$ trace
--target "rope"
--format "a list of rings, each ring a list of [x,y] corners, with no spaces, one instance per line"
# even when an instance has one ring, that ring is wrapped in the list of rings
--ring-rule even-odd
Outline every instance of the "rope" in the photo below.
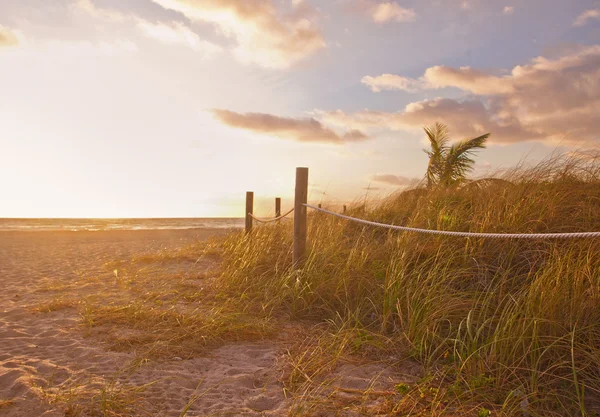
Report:
[[[247,214],[256,221],[260,222],[261,223],[268,223],[275,222],[275,221],[283,219],[294,211],[294,208],[293,208],[286,213],[277,217],[269,219],[259,218],[250,213]]]
[[[556,239],[579,238],[589,238],[600,237],[600,232],[586,232],[564,233],[549,233],[527,234],[501,233],[476,233],[468,232],[446,231],[422,229],[416,228],[392,225],[375,222],[356,218],[337,213],[308,204],[304,204],[306,207],[332,215],[341,218],[363,224],[395,230],[414,232],[437,235],[443,235],[461,237],[495,238],[516,239]]]

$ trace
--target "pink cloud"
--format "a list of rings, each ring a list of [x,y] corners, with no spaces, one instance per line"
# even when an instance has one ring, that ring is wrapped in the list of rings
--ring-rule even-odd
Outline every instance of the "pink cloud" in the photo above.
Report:
[[[491,131],[493,142],[513,142],[527,140],[545,140],[574,142],[600,139],[600,120],[597,116],[600,112],[600,45],[577,48],[567,55],[553,59],[538,57],[527,64],[514,67],[507,75],[499,75],[466,67],[456,68],[437,66],[428,68],[420,79],[413,79],[387,74],[377,77],[366,77],[362,80],[376,92],[384,89],[412,91],[418,88],[428,90],[449,87],[460,89],[474,96],[461,99],[434,99],[409,104],[404,110],[396,113],[376,112],[367,110],[349,115],[339,112],[320,113],[323,120],[337,124],[345,124],[363,129],[370,127],[387,127],[394,130],[412,129],[437,120],[448,124],[457,134],[467,136]]]
[[[260,113],[247,113],[243,114],[221,109],[213,109],[211,113],[222,123],[231,127],[268,135],[280,138],[302,142],[341,144],[351,142],[365,141],[369,138],[366,134],[356,129],[350,130],[345,133],[340,135],[317,120],[313,118],[307,118],[301,119],[275,116],[275,115]]]
[[[326,45],[320,30],[315,25],[313,19],[315,12],[309,5],[302,2],[296,3],[293,12],[288,14],[280,13],[272,0],[254,0],[250,1],[228,0],[152,0],[166,9],[174,10],[181,13],[191,20],[208,22],[214,24],[222,34],[235,40],[236,44],[233,53],[242,62],[255,64],[269,68],[287,68],[314,54]]]
[[[583,26],[589,22],[587,21],[594,20],[599,20],[600,18],[600,9],[591,9],[584,12],[577,17],[573,24],[575,26]]]

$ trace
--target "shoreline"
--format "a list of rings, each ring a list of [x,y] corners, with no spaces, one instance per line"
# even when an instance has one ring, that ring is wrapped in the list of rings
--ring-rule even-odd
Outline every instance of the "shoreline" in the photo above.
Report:
[[[172,234],[189,234],[195,232],[199,234],[212,233],[223,234],[243,230],[243,227],[190,227],[188,228],[158,228],[136,229],[104,229],[92,230],[88,229],[76,230],[62,230],[58,229],[44,230],[0,230],[0,237],[18,235],[22,234],[27,235],[40,233],[41,234],[66,235],[83,234],[95,234],[93,235],[108,234],[136,233],[161,234],[165,235]]]

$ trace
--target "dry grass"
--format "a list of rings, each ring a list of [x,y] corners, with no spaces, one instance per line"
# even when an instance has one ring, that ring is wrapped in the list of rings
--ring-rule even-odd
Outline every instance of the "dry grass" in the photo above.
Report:
[[[85,324],[108,343],[112,350],[128,351],[143,347],[148,349],[146,355],[159,356],[179,356],[186,357],[228,341],[253,340],[261,339],[271,332],[269,321],[262,317],[255,318],[235,311],[227,306],[202,306],[189,311],[179,311],[175,308],[157,305],[151,300],[138,300],[128,304],[107,305],[89,304],[82,309],[82,317]]]
[[[77,300],[71,299],[59,298],[55,298],[50,301],[42,304],[34,308],[34,311],[44,313],[48,313],[67,309],[72,308],[77,306],[78,302]]]
[[[258,305],[246,305],[243,296],[236,294],[234,298],[219,285],[216,279],[219,273],[218,262],[217,239],[196,244],[170,252],[164,251],[136,257],[129,261],[113,262],[105,265],[105,272],[70,281],[66,286],[48,279],[40,285],[44,291],[61,292],[59,296],[33,308],[37,312],[48,313],[76,307],[85,332],[89,336],[99,338],[109,349],[119,351],[131,351],[146,359],[164,357],[190,357],[197,353],[227,342],[257,340],[270,336],[273,332],[273,324],[270,315]]]
[[[231,341],[265,338],[279,333],[292,318],[304,331],[291,333],[282,376],[287,395],[293,400],[290,416],[350,415],[495,416],[532,416],[595,415],[600,401],[600,242],[591,239],[558,241],[466,239],[396,232],[366,227],[314,212],[310,217],[307,259],[300,270],[292,270],[292,229],[288,223],[256,228],[250,236],[242,233],[176,250],[135,258],[132,262],[107,265],[111,277],[81,282],[94,292],[78,305],[85,331],[108,343],[110,349],[134,351],[140,363],[148,358],[173,356],[190,357],[204,349]],[[600,231],[600,160],[595,155],[584,158],[555,157],[533,168],[520,167],[496,178],[477,181],[455,189],[414,189],[394,195],[368,209],[357,205],[349,214],[381,222],[444,230],[528,233]],[[414,377],[383,390],[374,386],[352,391],[337,384],[335,373],[340,364],[363,359],[388,361],[401,371],[415,362],[421,365]],[[113,400],[115,415],[128,415],[127,389],[124,402]],[[64,297],[39,308],[52,311],[66,304]],[[98,394],[83,396],[97,405]]]
[[[101,337],[115,351],[134,351],[147,357],[175,356],[189,357],[210,347],[214,347],[227,342],[245,340],[258,340],[272,334],[272,325],[267,314],[258,310],[251,314],[246,314],[239,298],[233,300],[215,284],[216,264],[210,242],[201,246],[194,245],[173,254],[163,253],[138,259],[128,264],[114,265],[112,291],[88,297],[81,303],[79,311],[83,323],[89,334]]]
[[[247,298],[268,311],[331,323],[327,351],[317,342],[289,356],[293,371],[287,387],[300,398],[324,382],[314,376],[327,373],[336,357],[353,352],[353,345],[346,336],[350,328],[355,335],[360,332],[387,342],[373,345],[369,349],[390,354],[390,346],[423,364],[427,376],[399,399],[385,400],[391,414],[456,415],[517,415],[524,412],[532,416],[590,415],[597,410],[600,387],[600,243],[594,239],[557,241],[468,239],[395,232],[367,227],[317,213],[310,216],[308,255],[302,269],[291,269],[292,230],[284,225],[257,228],[250,236],[239,234],[223,242],[223,272],[220,283],[224,291]],[[527,233],[600,231],[600,159],[591,154],[585,158],[554,157],[533,168],[520,167],[494,180],[479,181],[454,189],[416,189],[396,194],[367,211],[358,206],[352,214],[380,222],[443,230]]]
[[[7,408],[13,405],[14,404],[14,400],[0,400],[0,409],[5,408]]]
[[[128,378],[135,372],[139,365],[135,365],[116,373],[111,379],[97,378],[81,383],[67,383],[57,387],[47,386],[33,386],[34,390],[48,403],[55,406],[60,406],[64,411],[65,417],[80,417],[89,416],[114,417],[137,416],[152,416],[144,403],[144,391],[156,382],[150,382],[141,386],[127,383]]]

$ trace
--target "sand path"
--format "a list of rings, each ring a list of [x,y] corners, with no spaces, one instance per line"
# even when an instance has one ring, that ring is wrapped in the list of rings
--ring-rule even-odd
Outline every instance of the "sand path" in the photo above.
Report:
[[[8,233],[1,236],[0,255],[0,383],[0,400],[9,401],[0,410],[0,414],[7,416],[62,416],[69,412],[69,397],[85,395],[92,401],[100,401],[104,390],[109,399],[126,402],[136,395],[143,397],[132,415],[179,415],[189,402],[198,397],[186,415],[275,415],[284,402],[283,391],[272,374],[278,353],[273,343],[238,343],[219,348],[202,357],[185,360],[178,358],[140,366],[133,373],[127,370],[135,356],[131,353],[108,351],[82,331],[77,309],[64,309],[47,313],[36,312],[35,308],[48,300],[48,289],[43,287],[50,279],[53,284],[78,279],[83,274],[107,274],[102,265],[106,262],[127,258],[135,254],[154,251],[166,246],[172,248],[209,235],[211,231],[175,233],[123,232],[79,234],[41,232],[33,234]],[[137,394],[136,389],[150,382],[155,382]]]
[[[48,312],[39,312],[39,308],[64,293],[71,283],[87,276],[101,277],[100,282],[114,280],[104,263],[119,260],[126,260],[137,254],[155,251],[162,248],[172,249],[215,234],[210,230],[170,232],[92,232],[61,233],[45,232],[0,234],[0,415],[11,417],[102,415],[113,416],[180,416],[185,409],[187,416],[211,416],[232,415],[255,416],[288,416],[293,400],[286,397],[281,375],[283,358],[286,348],[282,334],[270,341],[231,343],[187,358],[169,357],[138,363],[134,352],[109,350],[102,341],[85,330],[79,308],[67,306]],[[347,364],[336,369],[334,379],[349,389],[388,388],[400,378],[383,366],[359,366]],[[71,297],[82,298],[103,290],[91,284],[70,288]],[[338,393],[337,400],[354,401],[356,396]],[[373,384],[373,375],[380,377],[380,382]],[[195,268],[208,268],[199,263]]]

